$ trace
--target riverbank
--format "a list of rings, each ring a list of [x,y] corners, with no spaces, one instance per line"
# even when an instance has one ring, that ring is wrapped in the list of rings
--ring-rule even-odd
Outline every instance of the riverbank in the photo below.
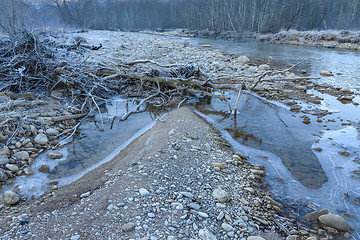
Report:
[[[132,150],[126,149],[124,159],[106,164],[88,174],[73,184],[58,188],[55,182],[49,182],[49,192],[42,198],[29,201],[14,207],[3,205],[4,213],[4,226],[7,236],[20,235],[28,231],[29,237],[38,232],[44,236],[55,236],[70,217],[74,222],[64,238],[81,238],[80,229],[86,229],[86,233],[117,238],[119,234],[129,230],[125,235],[137,238],[153,235],[159,239],[166,237],[193,238],[200,237],[200,229],[206,229],[220,238],[231,237],[245,238],[250,235],[261,235],[268,239],[264,232],[272,232],[274,226],[279,233],[284,231],[273,220],[274,211],[281,212],[281,206],[266,197],[266,193],[259,189],[264,172],[261,166],[254,167],[245,162],[241,154],[236,157],[210,127],[188,110],[182,110],[173,114],[168,128],[152,130],[153,135],[148,135],[136,141],[139,145]],[[271,62],[257,65],[244,56],[240,57],[222,53],[207,46],[200,48],[192,47],[185,41],[144,34],[100,31],[70,33],[60,39],[69,45],[76,38],[85,40],[89,46],[103,46],[99,50],[86,52],[85,62],[87,66],[92,66],[92,70],[120,68],[129,63],[127,69],[143,73],[155,70],[164,71],[171,65],[187,66],[192,65],[208,75],[215,84],[234,84],[236,91],[243,84],[250,87],[259,81],[258,87],[252,89],[265,97],[286,103],[296,111],[302,110],[301,105],[296,101],[314,99],[305,91],[317,87],[310,80],[294,74],[291,69],[272,69]],[[16,175],[25,173],[21,160],[14,155],[21,151],[26,151],[20,138],[14,140],[5,154],[18,169],[3,166],[7,179],[3,185],[11,186]],[[38,125],[42,132],[47,133],[55,117],[66,115],[59,110],[56,115],[48,114],[49,125]],[[301,234],[304,239],[309,238],[310,229],[293,228],[292,235]],[[213,196],[214,191],[219,187],[224,191],[225,203]],[[120,90],[121,79],[115,79],[105,87]],[[49,233],[42,226],[50,226],[59,219],[59,226]],[[157,215],[162,219],[169,214],[175,214],[166,222],[157,222]],[[282,219],[295,225],[300,220],[294,217]],[[28,138],[35,148],[41,145],[35,141],[36,134],[32,134],[34,139]],[[182,126],[179,133],[166,135],[178,126]],[[325,91],[333,89],[336,95],[336,88],[319,84]],[[324,232],[315,228],[310,233],[321,236]],[[87,215],[91,215],[95,218],[89,225]],[[61,91],[56,93],[55,97],[65,97]],[[341,90],[351,97],[354,92]],[[257,233],[257,226],[267,231]],[[211,236],[207,231],[202,230],[201,234]],[[171,105],[181,105],[181,99]],[[117,168],[110,164],[123,164]],[[143,146],[150,146],[145,151]],[[282,227],[285,222],[278,222]],[[107,229],[106,233],[100,228]],[[112,227],[114,221],[118,223]],[[133,179],[133,183],[127,180]]]
[[[289,30],[276,33],[262,34],[263,33],[246,32],[222,31],[198,30],[176,29],[177,30],[160,31],[142,31],[145,32],[167,36],[185,37],[206,38],[221,39],[241,41],[253,41],[257,40],[263,42],[275,44],[281,44],[297,46],[309,46],[318,48],[339,49],[341,50],[360,51],[360,31],[340,30],[305,31]]]

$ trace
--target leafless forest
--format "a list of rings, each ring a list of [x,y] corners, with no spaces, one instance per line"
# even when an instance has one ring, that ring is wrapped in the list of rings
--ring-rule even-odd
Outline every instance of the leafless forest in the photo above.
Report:
[[[0,11],[4,14],[0,15],[2,25],[15,16],[14,12],[25,18],[23,23],[50,26],[65,24],[74,27],[101,29],[134,29],[157,28],[166,29],[170,28],[205,29],[217,31],[237,31],[274,32],[291,29],[305,30],[342,29],[358,29],[360,25],[360,0],[249,0],[114,0],[59,0],[37,1],[35,5],[35,1],[8,0],[1,4]]]

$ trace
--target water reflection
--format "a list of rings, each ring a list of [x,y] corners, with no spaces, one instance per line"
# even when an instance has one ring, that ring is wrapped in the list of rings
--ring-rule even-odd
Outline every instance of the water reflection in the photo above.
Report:
[[[327,181],[327,177],[311,147],[316,137],[313,133],[321,129],[316,125],[306,125],[302,123],[302,119],[298,117],[294,117],[289,110],[270,103],[252,95],[248,94],[246,96],[250,103],[243,101],[239,103],[239,112],[236,118],[231,114],[222,109],[226,109],[226,105],[216,99],[212,100],[211,104],[197,107],[199,111],[215,120],[236,140],[248,146],[268,151],[274,153],[281,158],[283,164],[287,167],[294,177],[300,181],[304,186],[315,189],[319,188]],[[232,101],[231,105],[234,105],[235,94],[230,94]]]

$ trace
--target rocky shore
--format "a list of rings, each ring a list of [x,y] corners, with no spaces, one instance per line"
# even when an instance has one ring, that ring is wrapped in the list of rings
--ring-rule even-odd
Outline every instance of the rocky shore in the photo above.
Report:
[[[358,51],[360,50],[360,32],[356,31],[349,31],[345,30],[339,31],[334,30],[322,31],[303,31],[290,30],[272,34],[264,34],[259,36],[258,38],[260,41],[277,44],[284,44],[302,46],[308,46],[324,48]]]
[[[74,127],[84,115],[77,109],[65,104],[63,93],[54,91],[50,96],[39,96],[29,93],[0,92],[1,124],[6,124],[10,116],[25,120],[19,125],[3,128],[0,137],[0,186],[13,189],[2,193],[0,197],[0,239],[9,239],[186,239],[325,239],[329,238],[338,239],[352,237],[348,232],[351,228],[341,216],[335,215],[328,216],[325,210],[312,216],[307,222],[285,206],[275,200],[263,189],[262,180],[266,173],[265,167],[250,165],[243,154],[232,152],[228,143],[221,139],[216,130],[187,108],[176,110],[163,117],[156,126],[132,143],[113,160],[90,172],[70,185],[58,187],[56,182],[49,182],[48,191],[40,198],[28,200],[18,194],[19,189],[14,186],[14,180],[17,176],[33,174],[30,167],[35,158],[45,150],[53,150],[47,157],[55,159],[61,157],[56,151],[61,137],[72,134]],[[99,51],[89,52],[85,59],[88,66],[113,68],[124,63],[147,59],[152,61],[143,61],[134,68],[140,72],[170,64],[193,65],[209,75],[220,84],[226,84],[230,81],[237,82],[239,87],[244,83],[250,87],[264,75],[264,81],[253,91],[269,99],[280,101],[291,106],[294,112],[303,111],[298,101],[319,102],[319,98],[306,93],[306,89],[334,89],[333,93],[349,97],[345,100],[352,103],[354,93],[347,89],[342,89],[339,94],[336,88],[314,83],[288,70],[272,69],[270,62],[257,66],[244,56],[238,57],[205,47],[200,49],[189,46],[187,42],[146,34],[99,31],[67,34],[61,41],[70,42],[75,38],[82,38],[90,45],[103,46]],[[48,172],[50,167],[44,165],[37,171]],[[119,82],[113,82],[110,88],[119,89]]]

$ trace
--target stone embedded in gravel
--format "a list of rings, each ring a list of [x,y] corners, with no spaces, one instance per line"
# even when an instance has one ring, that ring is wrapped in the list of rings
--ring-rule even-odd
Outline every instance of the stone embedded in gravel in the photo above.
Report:
[[[220,202],[222,202],[222,203],[230,200],[230,195],[225,191],[219,188],[218,188],[213,191],[212,196]]]
[[[198,237],[202,240],[216,240],[217,238],[210,232],[206,229],[201,229],[199,232],[199,233]]]
[[[35,142],[36,143],[42,145],[46,145],[49,141],[46,135],[42,133],[41,133],[37,135],[34,140]]]
[[[291,235],[287,237],[286,240],[297,240],[298,239],[298,235]]]
[[[253,194],[255,193],[255,190],[253,188],[249,187],[245,187],[244,190],[245,191],[250,193]]]
[[[64,156],[63,155],[62,153],[54,152],[49,152],[47,155],[48,158],[53,159],[60,159]]]
[[[350,227],[344,218],[338,215],[334,214],[324,214],[319,217],[319,221],[325,225],[328,226],[332,227],[340,231],[349,231]]]
[[[312,212],[306,215],[305,214],[305,219],[309,222],[317,221],[319,217],[319,216],[330,213],[328,211],[328,209],[323,209],[321,210]]]
[[[59,134],[59,131],[53,128],[50,128],[46,130],[46,134],[50,136],[55,136]]]
[[[0,155],[0,165],[5,165],[9,163],[9,160],[7,156],[5,155]]]
[[[188,204],[188,207],[192,209],[199,210],[200,209],[200,205],[196,203],[192,203]]]
[[[14,192],[10,190],[6,191],[5,192],[1,197],[0,195],[0,203],[8,204],[9,205],[13,205],[19,202],[20,200],[20,199],[19,195]]]
[[[135,228],[135,224],[131,222],[127,223],[122,226],[122,230],[125,232],[127,232],[131,231]]]
[[[200,212],[199,210],[198,215],[203,218],[208,218],[209,216],[209,215],[203,212]]]
[[[69,239],[72,240],[76,240],[80,239],[80,235],[77,234],[73,236]]]
[[[248,240],[265,240],[265,239],[259,236],[251,236],[246,239]]]
[[[142,196],[146,196],[150,194],[150,193],[147,189],[143,188],[140,188],[139,190],[139,194]]]
[[[307,238],[305,239],[307,240],[317,240],[317,238],[312,236]]]
[[[221,221],[224,217],[225,215],[223,211],[221,211],[217,217],[216,219],[219,221]]]
[[[49,166],[45,164],[44,164],[40,166],[38,170],[39,172],[48,173],[50,170]]]
[[[224,231],[230,232],[234,230],[234,229],[231,225],[226,223],[222,223],[222,225],[221,226]]]
[[[80,198],[85,198],[90,196],[91,192],[89,191],[87,192],[86,192],[80,195]]]
[[[15,172],[19,171],[19,169],[17,165],[13,164],[7,164],[5,165],[7,169],[13,172]]]
[[[181,192],[179,193],[188,198],[193,198],[194,196],[192,193],[188,192]]]
[[[212,162],[212,164],[213,166],[218,168],[221,169],[225,169],[226,168],[225,164],[216,162]]]
[[[29,158],[29,153],[26,151],[20,151],[14,154],[14,155],[17,159],[24,160],[28,160]]]

